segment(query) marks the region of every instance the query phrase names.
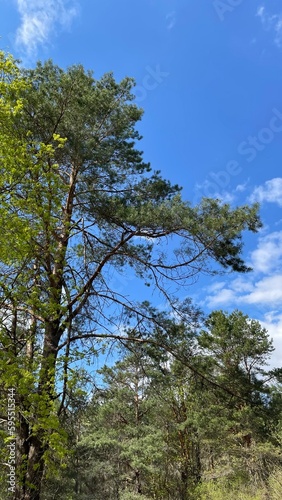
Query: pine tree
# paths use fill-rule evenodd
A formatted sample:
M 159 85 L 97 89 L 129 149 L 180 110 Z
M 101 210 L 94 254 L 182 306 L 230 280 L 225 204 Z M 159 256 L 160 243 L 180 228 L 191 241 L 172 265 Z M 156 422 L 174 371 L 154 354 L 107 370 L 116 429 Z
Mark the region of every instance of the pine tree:
M 122 323 L 123 316 L 132 314 L 138 323 L 144 312 L 136 296 L 129 297 L 113 286 L 111 277 L 120 271 L 132 269 L 139 280 L 152 283 L 173 306 L 172 285 L 190 284 L 201 271 L 214 272 L 220 267 L 242 272 L 249 271 L 241 257 L 243 230 L 256 231 L 260 226 L 257 206 L 232 209 L 227 205 L 206 199 L 195 208 L 181 199 L 180 188 L 163 179 L 158 171 L 153 173 L 135 144 L 140 138 L 135 126 L 143 114 L 133 102 L 133 81 L 128 77 L 117 83 L 111 73 L 97 80 L 80 66 L 74 66 L 64 71 L 49 61 L 33 69 L 20 71 L 11 57 L 1 53 L 0 154 L 1 161 L 0 208 L 3 229 L 0 240 L 1 349 L 5 368 L 1 373 L 1 385 L 5 392 L 12 384 L 17 394 L 18 422 L 18 481 L 15 499 L 38 500 L 43 476 L 48 471 L 52 475 L 57 467 L 52 467 L 54 452 L 62 458 L 65 453 L 67 438 L 62 430 L 59 418 L 66 408 L 71 381 L 71 364 L 76 358 L 97 350 L 99 339 L 127 339 L 115 325 Z M 177 245 L 174 252 L 167 250 L 167 238 Z M 154 316 L 147 316 L 148 321 L 155 322 Z M 60 376 L 63 380 L 62 392 L 59 386 Z

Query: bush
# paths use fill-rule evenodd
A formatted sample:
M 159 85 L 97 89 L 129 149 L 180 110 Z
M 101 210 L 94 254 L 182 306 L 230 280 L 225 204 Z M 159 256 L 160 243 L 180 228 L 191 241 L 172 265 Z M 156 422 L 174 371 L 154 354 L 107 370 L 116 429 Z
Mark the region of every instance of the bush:
M 255 491 L 254 487 L 248 487 L 244 485 L 233 485 L 229 483 L 229 485 L 226 480 L 223 482 L 218 481 L 213 483 L 212 481 L 204 483 L 197 488 L 197 493 L 198 495 L 197 500 L 262 500 L 266 500 L 266 494 L 264 488 L 256 489 Z M 281 500 L 282 496 L 276 498 Z
M 269 478 L 268 485 L 269 483 L 269 497 L 267 497 L 271 500 L 281 500 L 282 498 L 282 469 L 277 467 L 272 473 Z

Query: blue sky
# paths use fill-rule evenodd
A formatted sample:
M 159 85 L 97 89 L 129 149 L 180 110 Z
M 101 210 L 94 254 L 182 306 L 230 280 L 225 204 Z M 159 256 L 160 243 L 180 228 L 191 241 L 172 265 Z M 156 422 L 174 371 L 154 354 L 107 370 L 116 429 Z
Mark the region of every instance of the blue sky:
M 0 47 L 11 52 L 28 66 L 32 66 L 37 59 L 51 58 L 63 68 L 77 62 L 92 70 L 97 78 L 106 72 L 113 71 L 118 80 L 126 75 L 136 78 L 136 100 L 144 109 L 145 113 L 140 129 L 144 137 L 142 143 L 145 159 L 151 161 L 153 169 L 160 169 L 164 176 L 183 186 L 183 196 L 195 203 L 203 196 L 215 196 L 234 205 L 260 200 L 264 227 L 258 235 L 246 237 L 245 257 L 255 270 L 248 276 L 232 275 L 203 280 L 189 290 L 189 294 L 208 311 L 217 308 L 231 310 L 237 307 L 262 322 L 274 339 L 276 350 L 272 362 L 278 366 L 282 364 L 282 86 L 282 8 L 280 0 L 127 0 L 0 0 Z M 130 279 L 124 278 L 120 286 L 127 286 Z

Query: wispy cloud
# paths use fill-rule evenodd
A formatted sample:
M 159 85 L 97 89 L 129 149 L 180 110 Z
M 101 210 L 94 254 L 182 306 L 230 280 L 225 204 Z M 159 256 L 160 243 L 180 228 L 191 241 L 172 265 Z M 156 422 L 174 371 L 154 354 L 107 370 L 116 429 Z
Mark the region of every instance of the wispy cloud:
M 196 183 L 194 190 L 195 194 L 195 202 L 200 200 L 203 197 L 201 196 L 217 199 L 224 203 L 234 203 L 236 196 L 234 192 L 228 191 L 224 189 L 220 189 L 220 186 L 218 186 L 214 183 L 212 183 L 207 179 L 202 183 Z M 211 172 L 211 175 L 217 175 L 213 172 Z
M 244 302 L 246 303 L 258 305 L 275 305 L 280 306 L 282 299 L 282 290 L 281 286 L 282 280 L 282 274 L 278 274 L 278 275 L 266 277 L 256 283 L 255 283 L 253 291 L 248 295 L 244 297 Z
M 282 231 L 278 232 L 274 232 L 260 238 L 257 248 L 252 252 L 251 257 L 251 263 L 256 272 L 269 273 L 281 268 L 282 270 Z
M 21 20 L 21 24 L 18 29 L 16 35 L 16 46 L 20 53 L 25 55 L 29 59 L 36 57 L 39 46 L 45 46 L 49 44 L 52 37 L 56 35 L 59 30 L 65 30 L 69 28 L 73 19 L 78 13 L 77 5 L 75 0 L 17 0 L 17 5 Z
M 278 47 L 282 48 L 282 13 L 272 15 L 267 12 L 264 6 L 260 6 L 257 11 L 257 17 L 259 17 L 264 28 L 264 29 L 269 30 L 273 30 L 274 32 L 274 39 L 275 43 Z
M 176 23 L 176 13 L 174 10 L 166 15 L 166 22 L 167 30 L 169 31 L 173 29 L 175 27 Z
M 236 294 L 232 289 L 228 288 L 224 288 L 221 290 L 217 291 L 211 295 L 207 298 L 207 304 L 211 309 L 216 308 L 220 308 L 235 302 L 236 298 Z
M 251 252 L 248 264 L 252 265 L 254 272 L 249 275 L 246 275 L 224 281 L 218 281 L 206 289 L 205 297 L 206 305 L 211 308 L 228 306 L 239 307 L 243 304 L 250 304 L 259 307 L 280 306 L 282 299 L 282 231 L 275 231 L 263 236 L 259 238 L 257 248 Z
M 282 299 L 282 290 L 281 286 L 282 280 L 282 273 L 265 277 L 254 283 L 248 282 L 246 280 L 242 281 L 242 289 L 238 291 L 236 284 L 236 280 L 230 283 L 226 283 L 225 287 L 218 291 L 213 290 L 211 294 L 207 296 L 205 302 L 209 308 L 219 308 L 228 306 L 239 307 L 243 304 L 250 304 L 259 307 L 276 306 L 280 306 Z
M 244 192 L 247 188 L 250 179 L 248 178 L 244 183 L 240 184 L 237 185 L 235 189 L 236 192 Z
M 275 349 L 274 353 L 272 354 L 271 365 L 274 367 L 281 367 L 282 363 L 282 359 L 281 355 L 282 349 L 282 315 L 280 311 L 270 311 L 264 315 L 264 319 L 260 321 L 262 326 L 267 330 L 269 335 L 273 340 L 274 345 Z
M 256 201 L 260 202 L 267 202 L 276 203 L 282 207 L 282 178 L 274 178 L 268 181 L 267 181 L 262 185 L 255 188 L 252 194 L 249 199 L 252 202 Z

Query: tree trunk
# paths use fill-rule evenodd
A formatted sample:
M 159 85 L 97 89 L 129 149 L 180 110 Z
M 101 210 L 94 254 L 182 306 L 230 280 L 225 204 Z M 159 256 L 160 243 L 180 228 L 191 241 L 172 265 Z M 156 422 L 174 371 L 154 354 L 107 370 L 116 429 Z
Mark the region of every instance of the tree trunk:
M 17 481 L 14 499 L 17 500 L 39 500 L 40 498 L 41 485 L 44 471 L 44 453 L 47 449 L 43 447 L 40 437 L 37 435 L 32 435 L 32 431 L 29 424 L 21 413 L 19 416 L 19 430 L 17 440 Z
M 181 472 L 180 492 L 180 499 L 183 500 L 188 500 L 189 497 L 190 499 L 190 494 L 188 497 L 188 488 L 189 472 L 189 468 L 187 464 L 186 466 L 184 466 Z
M 27 408 L 25 400 L 20 401 L 19 405 L 22 410 L 19 414 L 19 426 L 17 440 L 17 485 L 14 500 L 40 500 L 41 487 L 45 468 L 45 453 L 48 448 L 48 444 L 43 435 L 50 430 L 40 426 L 40 419 L 42 415 L 49 415 L 52 410 L 54 395 L 54 377 L 59 337 L 57 324 L 51 322 L 45 325 L 45 340 L 43 350 L 43 355 L 38 386 L 38 395 L 43 396 L 44 404 L 43 408 L 41 400 L 39 409 L 36 403 L 34 408 Z M 31 423 L 32 419 L 39 428 L 34 430 Z M 23 416 L 27 409 L 30 421 Z

